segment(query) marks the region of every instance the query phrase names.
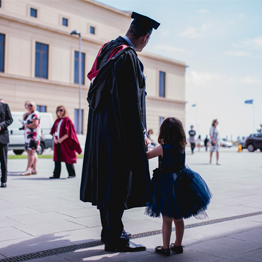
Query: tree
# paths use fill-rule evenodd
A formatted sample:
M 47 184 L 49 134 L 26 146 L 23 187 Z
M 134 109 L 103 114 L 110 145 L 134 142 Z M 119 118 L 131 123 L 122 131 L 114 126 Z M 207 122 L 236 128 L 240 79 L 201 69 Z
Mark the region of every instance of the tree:
M 257 130 L 260 134 L 262 131 L 262 124 L 260 124 L 260 129 L 257 129 Z

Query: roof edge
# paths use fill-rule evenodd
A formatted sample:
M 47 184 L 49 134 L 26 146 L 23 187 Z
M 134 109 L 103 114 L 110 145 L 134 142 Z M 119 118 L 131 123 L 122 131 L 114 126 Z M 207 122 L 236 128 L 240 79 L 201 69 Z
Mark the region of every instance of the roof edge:
M 87 2 L 89 3 L 100 7 L 111 11 L 117 13 L 126 17 L 129 17 L 131 21 L 131 12 L 129 11 L 123 11 L 116 8 L 94 0 L 83 0 L 81 1 Z

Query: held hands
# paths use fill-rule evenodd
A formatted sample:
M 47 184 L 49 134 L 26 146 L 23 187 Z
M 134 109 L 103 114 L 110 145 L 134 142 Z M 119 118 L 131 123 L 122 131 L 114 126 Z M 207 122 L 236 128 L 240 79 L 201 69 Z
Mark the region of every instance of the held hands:
M 61 144 L 63 141 L 61 138 L 57 140 L 57 143 Z
M 60 144 L 64 141 L 61 139 L 57 139 L 55 138 L 53 139 L 55 144 L 59 144 L 58 143 Z
M 151 142 L 151 140 L 147 138 L 145 138 L 145 146 L 148 146 Z

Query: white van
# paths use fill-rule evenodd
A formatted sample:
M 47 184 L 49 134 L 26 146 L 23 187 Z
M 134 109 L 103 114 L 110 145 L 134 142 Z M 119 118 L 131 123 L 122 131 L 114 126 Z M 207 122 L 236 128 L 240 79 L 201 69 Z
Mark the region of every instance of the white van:
M 25 144 L 24 139 L 24 131 L 25 130 L 21 129 L 23 125 L 22 124 L 23 116 L 24 112 L 11 112 L 12 114 L 13 119 L 13 123 L 8 127 L 10 140 L 9 149 L 10 150 L 14 150 L 12 151 L 16 154 L 22 154 L 24 151 Z M 42 154 L 46 148 L 52 148 L 53 146 L 53 139 L 51 135 L 50 136 L 50 131 L 53 125 L 53 117 L 51 113 L 45 113 L 41 112 L 40 115 L 41 122 L 42 136 L 39 150 L 37 152 L 38 154 Z

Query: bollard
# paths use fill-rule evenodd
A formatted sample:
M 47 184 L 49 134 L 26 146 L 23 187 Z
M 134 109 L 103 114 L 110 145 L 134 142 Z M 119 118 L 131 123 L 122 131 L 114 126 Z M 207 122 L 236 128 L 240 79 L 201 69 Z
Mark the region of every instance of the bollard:
M 238 148 L 238 152 L 242 152 L 242 147 L 239 143 Z

